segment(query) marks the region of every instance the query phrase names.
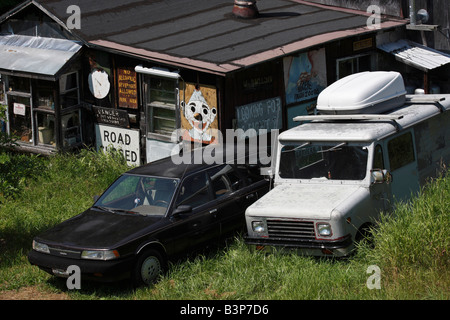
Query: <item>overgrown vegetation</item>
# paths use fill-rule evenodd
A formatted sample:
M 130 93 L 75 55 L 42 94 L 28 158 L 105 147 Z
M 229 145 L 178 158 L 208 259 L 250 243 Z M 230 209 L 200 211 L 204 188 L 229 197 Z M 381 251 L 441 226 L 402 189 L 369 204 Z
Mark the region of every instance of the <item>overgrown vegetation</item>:
M 128 169 L 120 155 L 105 155 L 90 151 L 83 151 L 78 155 L 59 155 L 49 158 L 35 158 L 33 166 L 38 169 L 21 182 L 15 197 L 5 197 L 0 207 L 0 294 L 26 288 L 32 288 L 40 294 L 62 293 L 73 299 L 248 299 L 252 300 L 283 299 L 450 299 L 449 251 L 450 245 L 450 177 L 446 175 L 430 183 L 420 196 L 408 204 L 399 204 L 394 215 L 384 217 L 379 227 L 373 231 L 374 248 L 364 243 L 353 257 L 341 260 L 302 257 L 292 254 L 265 254 L 250 251 L 240 236 L 225 248 L 221 248 L 172 265 L 170 269 L 155 286 L 133 290 L 127 282 L 111 284 L 87 283 L 83 282 L 81 290 L 68 290 L 64 280 L 54 278 L 28 263 L 26 256 L 30 249 L 33 236 L 89 207 L 93 196 L 100 193 L 121 173 Z M 381 273 L 381 289 L 369 289 L 366 284 L 369 276 L 366 269 L 372 265 L 379 266 Z M 12 161 L 14 156 L 8 155 Z

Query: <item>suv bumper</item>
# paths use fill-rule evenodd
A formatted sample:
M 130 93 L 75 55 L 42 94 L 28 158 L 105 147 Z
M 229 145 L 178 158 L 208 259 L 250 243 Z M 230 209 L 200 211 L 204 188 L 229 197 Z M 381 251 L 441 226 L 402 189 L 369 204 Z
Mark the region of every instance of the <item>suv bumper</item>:
M 291 251 L 296 251 L 300 254 L 303 254 L 319 256 L 335 255 L 336 256 L 345 256 L 349 254 L 353 248 L 353 243 L 350 234 L 335 240 L 329 240 L 325 241 L 321 240 L 307 240 L 272 238 L 256 238 L 248 236 L 244 237 L 246 244 L 257 250 L 266 251 L 273 251 L 274 248 L 279 248 Z

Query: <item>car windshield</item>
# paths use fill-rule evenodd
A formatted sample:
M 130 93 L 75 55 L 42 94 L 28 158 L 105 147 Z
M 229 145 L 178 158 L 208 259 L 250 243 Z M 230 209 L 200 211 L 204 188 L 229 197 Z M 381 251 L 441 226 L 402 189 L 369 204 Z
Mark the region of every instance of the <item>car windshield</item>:
M 94 206 L 101 209 L 114 212 L 123 212 L 136 213 L 144 215 L 165 215 L 168 207 L 172 199 L 178 183 L 178 179 L 132 175 L 122 175 L 112 184 L 98 200 Z
M 280 178 L 309 179 L 319 178 L 331 180 L 363 180 L 366 175 L 368 152 L 368 148 L 364 146 L 349 145 L 346 143 L 300 143 L 296 144 L 291 144 L 283 146 L 281 150 L 279 172 Z

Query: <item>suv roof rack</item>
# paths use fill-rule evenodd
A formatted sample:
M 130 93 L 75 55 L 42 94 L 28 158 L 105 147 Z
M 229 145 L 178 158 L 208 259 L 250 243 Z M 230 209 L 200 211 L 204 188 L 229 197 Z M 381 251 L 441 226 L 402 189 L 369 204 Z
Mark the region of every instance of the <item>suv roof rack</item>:
M 439 108 L 440 112 L 444 112 L 446 110 L 445 109 L 440 102 L 445 100 L 446 98 L 442 96 L 436 95 L 406 95 L 405 98 L 405 103 L 420 104 L 430 104 L 428 103 L 434 104 Z
M 395 127 L 397 131 L 401 128 L 397 121 L 398 120 L 403 118 L 403 115 L 390 115 L 368 114 L 347 114 L 345 115 L 317 115 L 297 116 L 292 119 L 296 122 L 305 121 L 315 121 L 313 120 L 322 121 L 342 121 L 348 120 L 369 121 L 380 121 L 392 123 Z

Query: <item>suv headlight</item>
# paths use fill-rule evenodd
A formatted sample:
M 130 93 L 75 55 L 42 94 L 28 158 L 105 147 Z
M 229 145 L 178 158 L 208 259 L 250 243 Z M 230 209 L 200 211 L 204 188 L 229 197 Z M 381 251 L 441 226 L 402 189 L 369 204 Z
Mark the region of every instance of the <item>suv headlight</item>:
M 332 235 L 332 232 L 331 227 L 329 223 L 318 223 L 317 226 L 317 230 L 319 235 L 323 237 L 328 237 Z
M 98 260 L 110 260 L 118 258 L 120 256 L 117 250 L 84 250 L 83 252 L 82 250 L 81 258 L 85 259 Z
M 38 242 L 34 240 L 33 240 L 32 244 L 32 248 L 36 251 L 44 253 L 48 253 L 49 255 L 50 251 L 48 245 Z
M 266 231 L 266 227 L 264 222 L 262 221 L 253 221 L 252 224 L 252 230 L 257 233 L 265 233 Z

